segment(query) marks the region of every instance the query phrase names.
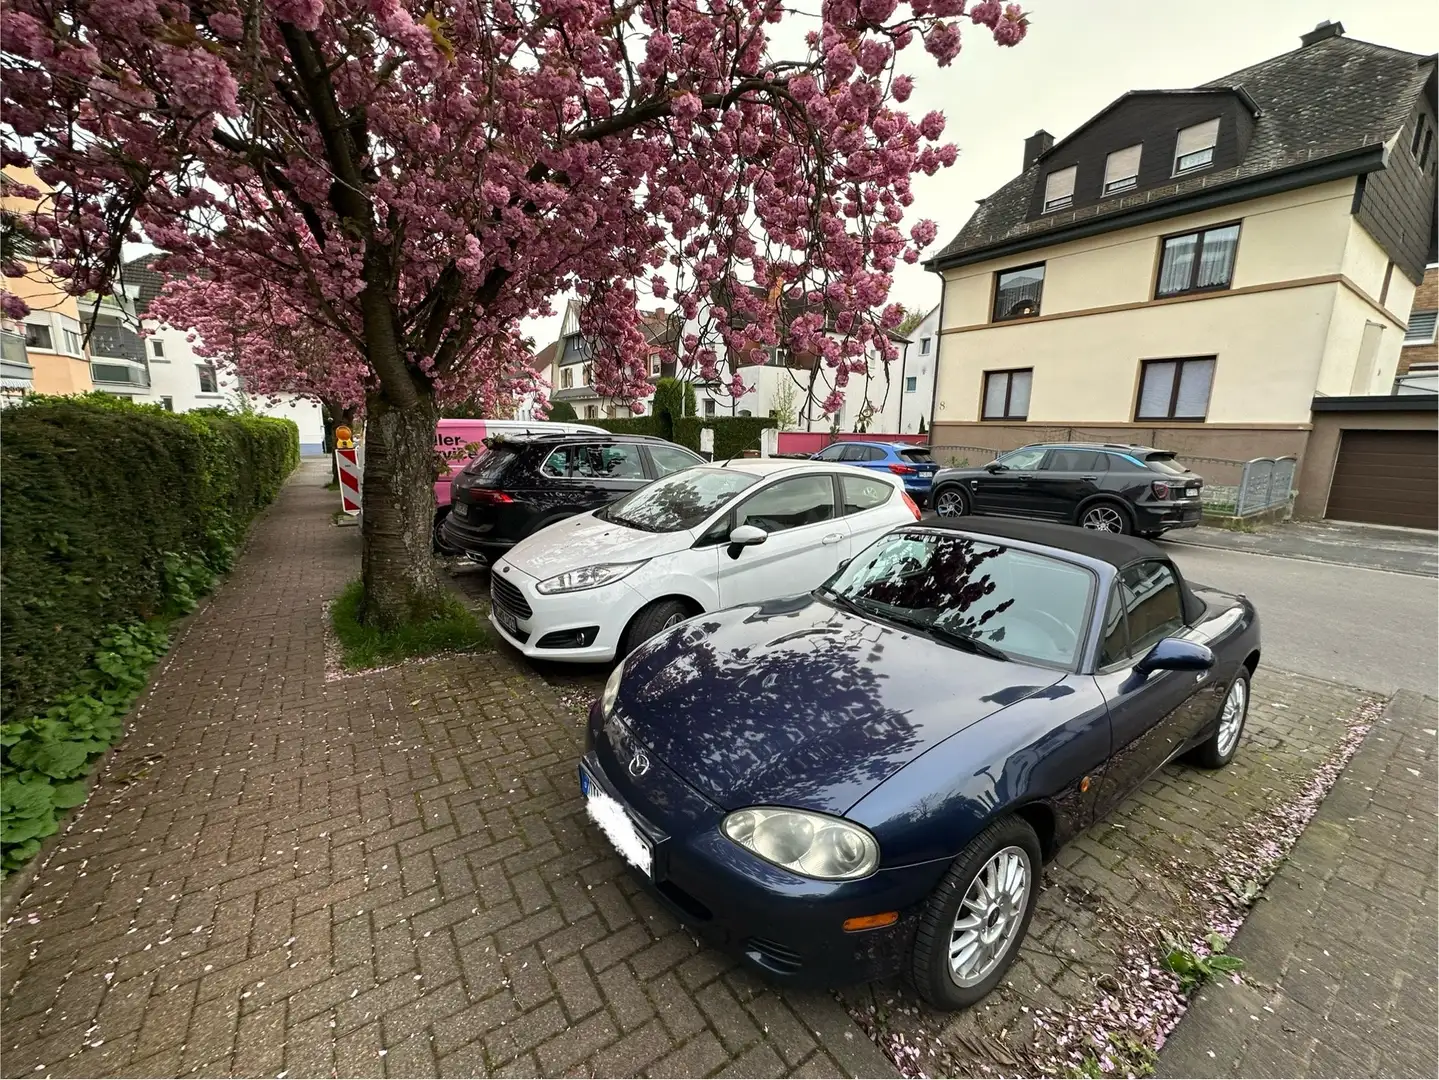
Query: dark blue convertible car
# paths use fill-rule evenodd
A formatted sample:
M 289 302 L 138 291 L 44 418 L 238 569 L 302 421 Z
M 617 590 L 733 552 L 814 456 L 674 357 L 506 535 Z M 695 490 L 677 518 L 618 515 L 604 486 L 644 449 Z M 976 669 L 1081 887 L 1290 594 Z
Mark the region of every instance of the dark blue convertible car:
M 969 520 L 902 527 L 878 540 L 815 593 L 701 615 L 648 641 L 619 666 L 591 711 L 580 777 L 591 816 L 664 902 L 683 920 L 777 979 L 839 984 L 905 971 L 929 1003 L 948 1010 L 973 1004 L 998 983 L 1027 931 L 1043 861 L 1167 762 L 1185 753 L 1203 767 L 1225 766 L 1238 749 L 1260 647 L 1257 615 L 1248 600 L 1190 586 L 1162 550 L 1147 541 L 1034 521 Z

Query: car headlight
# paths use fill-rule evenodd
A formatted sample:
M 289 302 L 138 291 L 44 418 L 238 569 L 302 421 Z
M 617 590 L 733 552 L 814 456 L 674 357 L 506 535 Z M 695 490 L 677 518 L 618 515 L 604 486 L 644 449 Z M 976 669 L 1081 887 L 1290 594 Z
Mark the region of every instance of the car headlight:
M 729 839 L 764 859 L 804 876 L 827 880 L 859 879 L 873 872 L 879 862 L 879 847 L 873 836 L 865 829 L 841 819 L 813 812 L 771 807 L 753 807 L 729 813 L 720 828 Z
M 626 667 L 626 661 L 620 661 L 608 678 L 600 697 L 601 713 L 602 717 L 608 718 L 614 709 Z
M 622 579 L 644 565 L 648 560 L 641 560 L 636 562 L 595 564 L 567 571 L 539 582 L 535 587 L 540 594 L 552 594 L 579 591 L 599 587 Z

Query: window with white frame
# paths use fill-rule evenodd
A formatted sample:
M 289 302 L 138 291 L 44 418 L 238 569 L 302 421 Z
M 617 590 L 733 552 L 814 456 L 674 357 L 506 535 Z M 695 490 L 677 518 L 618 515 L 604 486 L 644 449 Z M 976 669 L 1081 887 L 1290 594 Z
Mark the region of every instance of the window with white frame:
M 650 374 L 653 376 L 660 376 L 662 363 L 660 354 L 652 354 L 650 358 Z
M 1436 317 L 1439 313 L 1433 310 L 1427 311 L 1412 311 L 1410 315 L 1403 345 L 1407 346 L 1428 344 L 1436 342 Z
M 218 394 L 218 387 L 215 369 L 208 365 L 197 365 L 200 389 L 201 394 Z
M 905 378 L 905 393 L 911 393 L 917 390 L 917 376 L 910 376 Z
M 62 333 L 64 345 L 64 351 L 73 356 L 83 356 L 82 344 L 80 335 L 77 331 L 67 328 L 63 328 Z
M 45 351 L 54 351 L 52 329 L 47 319 L 45 323 L 35 322 L 25 322 L 25 335 L 27 348 Z
M 1137 181 L 1143 146 L 1139 143 L 1110 153 L 1106 160 L 1102 194 L 1106 196 L 1134 189 L 1137 185 Z
M 1218 117 L 1180 130 L 1177 137 L 1173 173 L 1177 176 L 1206 167 L 1212 164 L 1220 122 Z
M 931 337 L 927 336 L 920 339 L 920 355 L 929 355 L 931 348 Z
M 1077 165 L 1049 173 L 1046 178 L 1043 211 L 1046 213 L 1072 206 L 1077 169 Z
M 164 353 L 163 342 L 157 338 L 151 338 L 151 345 L 152 355 L 154 359 L 163 361 L 165 358 Z

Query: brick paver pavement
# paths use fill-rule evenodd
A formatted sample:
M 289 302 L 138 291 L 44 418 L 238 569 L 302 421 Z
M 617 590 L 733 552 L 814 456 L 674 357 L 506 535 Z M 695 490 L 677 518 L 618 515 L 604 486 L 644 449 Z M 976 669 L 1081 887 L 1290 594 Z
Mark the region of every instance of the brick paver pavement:
M 1232 951 L 1246 960 L 1245 983 L 1202 991 L 1160 1057 L 1159 1075 L 1173 1077 L 1244 1076 L 1268 1077 L 1439 1076 L 1436 1030 L 1439 1020 L 1435 959 L 1439 951 L 1439 909 L 1436 905 L 1436 804 L 1439 800 L 1439 760 L 1436 756 L 1439 701 L 1402 691 L 1370 733 L 1267 889 L 1266 896 L 1235 937 Z
M 326 682 L 322 607 L 356 571 L 359 531 L 331 527 L 323 466 L 309 463 L 261 523 L 235 571 L 170 652 L 99 785 L 12 914 L 3 936 L 2 1070 L 6 1076 L 58 1076 L 893 1075 L 889 1065 L 829 994 L 779 994 L 695 942 L 644 894 L 584 818 L 574 776 L 582 730 L 574 708 L 503 655 L 451 658 Z

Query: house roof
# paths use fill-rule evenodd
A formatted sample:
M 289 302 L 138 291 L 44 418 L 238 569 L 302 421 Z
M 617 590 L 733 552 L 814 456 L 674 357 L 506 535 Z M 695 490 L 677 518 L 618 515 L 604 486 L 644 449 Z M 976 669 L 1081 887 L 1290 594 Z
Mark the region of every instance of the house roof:
M 1031 198 L 1052 148 L 1021 174 L 984 200 L 953 240 L 924 265 L 933 270 L 982 260 L 992 250 L 997 255 L 1058 242 L 1087 225 L 1082 234 L 1128 225 L 1137 214 L 1173 204 L 1173 213 L 1183 213 L 1192 197 L 1233 186 L 1235 199 L 1248 197 L 1246 181 L 1350 161 L 1349 174 L 1379 167 L 1382 147 L 1403 127 L 1417 97 L 1434 70 L 1435 58 L 1336 35 L 1240 70 L 1192 89 L 1196 91 L 1238 90 L 1257 117 L 1244 159 L 1234 168 L 1210 170 L 1154 188 L 1028 221 Z M 1125 95 L 1080 127 L 1080 131 L 1132 95 Z M 1145 219 L 1169 214 L 1150 212 Z M 1360 161 L 1362 151 L 1376 151 Z
M 532 370 L 541 373 L 546 372 L 552 365 L 557 353 L 559 344 L 558 340 L 546 346 L 533 355 L 529 365 Z
M 134 259 L 124 264 L 121 271 L 121 281 L 135 293 L 135 307 L 137 315 L 144 317 L 151 302 L 159 295 L 167 280 L 165 275 L 152 269 L 152 264 L 164 255 L 160 252 L 155 252 Z

